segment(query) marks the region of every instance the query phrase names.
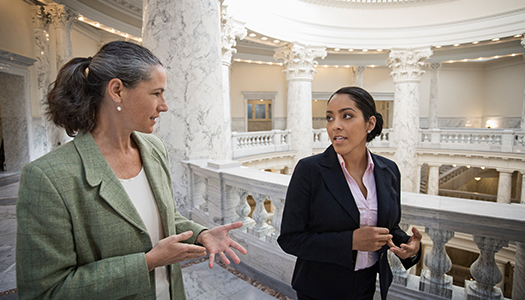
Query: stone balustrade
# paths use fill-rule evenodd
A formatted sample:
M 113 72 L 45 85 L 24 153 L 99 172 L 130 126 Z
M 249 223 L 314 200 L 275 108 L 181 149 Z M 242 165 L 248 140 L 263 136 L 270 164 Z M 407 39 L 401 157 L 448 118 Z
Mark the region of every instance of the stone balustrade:
M 403 214 L 402 223 L 423 227 L 433 242 L 433 249 L 423 258 L 426 268 L 420 277 L 397 270 L 399 264 L 391 263 L 395 275 L 402 278 L 395 279 L 388 299 L 494 299 L 503 299 L 501 290 L 495 286 L 501 279 L 501 273 L 494 261 L 495 254 L 503 247 L 511 243 L 522 245 L 525 241 L 525 204 L 504 204 L 403 192 L 401 196 Z M 290 176 L 261 171 L 240 166 L 240 162 L 224 161 L 192 160 L 182 162 L 187 169 L 189 206 L 185 208 L 191 219 L 208 226 L 228 223 L 239 220 L 245 222 L 242 229 L 231 232 L 231 236 L 248 250 L 248 255 L 241 257 L 244 263 L 272 278 L 290 284 L 295 258 L 283 252 L 275 242 L 279 232 L 286 191 Z M 445 273 L 450 267 L 445 245 L 455 233 L 471 234 L 481 254 L 471 267 L 471 272 L 475 280 L 466 282 L 465 288 L 451 285 L 450 279 Z M 516 264 L 515 274 L 523 277 L 524 271 L 521 264 Z M 253 212 L 247 201 L 250 195 L 256 203 Z M 271 215 L 265 207 L 266 201 L 271 201 Z M 520 299 L 523 295 L 521 290 L 512 292 L 517 294 L 514 299 Z M 524 282 L 525 278 L 515 278 L 514 282 Z M 522 261 L 521 252 L 517 256 L 515 261 Z M 514 284 L 515 289 L 523 284 Z
M 246 132 L 241 133 L 232 132 L 232 141 L 233 159 L 248 156 L 277 152 L 289 151 L 291 150 L 290 135 L 290 130 L 274 130 L 270 131 Z

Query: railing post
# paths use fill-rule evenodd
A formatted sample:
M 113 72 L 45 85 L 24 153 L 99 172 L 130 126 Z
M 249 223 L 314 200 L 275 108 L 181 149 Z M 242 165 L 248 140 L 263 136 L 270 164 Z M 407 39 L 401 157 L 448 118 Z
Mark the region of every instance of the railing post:
M 275 207 L 275 213 L 271 220 L 271 224 L 274 229 L 275 229 L 271 234 L 266 236 L 266 241 L 275 244 L 277 244 L 277 239 L 280 234 L 281 225 L 282 217 L 284 206 L 285 199 L 281 197 L 269 196 L 268 198 L 272 203 Z
M 400 260 L 392 251 L 387 251 L 387 256 L 393 275 L 393 283 L 395 283 L 406 287 L 407 286 L 408 278 L 408 274 L 409 272 L 405 269 Z M 400 228 L 404 230 L 404 231 L 408 231 L 409 225 L 405 223 L 400 223 Z
M 269 216 L 264 206 L 264 202 L 267 196 L 253 192 L 252 196 L 256 202 L 256 206 L 253 212 L 252 217 L 256 224 L 248 229 L 248 233 L 252 234 L 260 238 L 265 236 L 273 231 L 273 228 L 269 225 L 267 223 Z
M 509 246 L 507 241 L 486 237 L 474 236 L 474 241 L 480 251 L 480 255 L 476 261 L 471 265 L 470 269 L 472 276 L 477 280 L 473 281 L 465 280 L 465 287 L 467 296 L 467 300 L 488 300 L 503 299 L 503 295 L 500 288 L 494 286 L 502 280 L 502 274 L 495 261 L 495 254 L 504 247 Z
M 451 269 L 452 263 L 445 250 L 445 245 L 454 235 L 455 232 L 426 227 L 425 231 L 433 241 L 432 251 L 425 256 L 424 261 L 429 270 L 422 270 L 420 279 L 419 290 L 443 297 L 451 299 L 452 295 L 453 277 L 445 274 Z
M 243 222 L 243 227 L 242 225 L 241 229 L 246 229 L 254 225 L 255 221 L 251 218 L 247 216 L 250 214 L 251 208 L 247 201 L 248 192 L 244 190 L 239 188 L 235 188 L 236 192 L 239 197 L 239 202 L 235 209 L 235 211 L 239 217 L 240 218 L 236 221 L 240 221 Z
M 514 136 L 513 130 L 511 129 L 505 129 L 503 133 L 502 132 L 501 148 L 501 152 L 513 152 Z

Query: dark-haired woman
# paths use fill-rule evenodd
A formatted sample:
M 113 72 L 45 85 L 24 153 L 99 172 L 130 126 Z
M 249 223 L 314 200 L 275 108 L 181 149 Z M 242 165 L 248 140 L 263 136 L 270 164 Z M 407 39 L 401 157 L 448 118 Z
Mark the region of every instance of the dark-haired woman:
M 340 89 L 329 98 L 326 113 L 327 129 L 332 145 L 321 154 L 302 159 L 296 166 L 287 193 L 280 234 L 278 241 L 283 250 L 297 257 L 292 283 L 293 288 L 297 291 L 298 299 L 327 299 L 372 300 L 376 289 L 376 277 L 378 272 L 380 278 L 381 298 L 385 300 L 392 278 L 392 274 L 387 259 L 388 248 L 399 256 L 406 269 L 419 261 L 421 235 L 414 227 L 412 238 L 399 228 L 401 214 L 400 197 L 400 174 L 397 166 L 393 161 L 371 153 L 365 144 L 381 133 L 383 120 L 377 111 L 372 96 L 360 87 L 346 87 Z
M 25 166 L 22 171 L 17 206 L 18 229 L 16 250 L 17 286 L 19 299 L 186 299 L 179 262 L 209 254 L 211 268 L 216 253 L 228 264 L 227 254 L 237 263 L 241 262 L 232 247 L 246 255 L 246 250 L 228 237 L 229 230 L 242 226 L 242 222 L 216 227 L 209 230 L 181 216 L 176 210 L 174 201 L 166 148 L 160 139 L 150 134 L 160 114 L 168 109 L 164 96 L 166 85 L 166 73 L 159 60 L 147 48 L 128 42 L 111 42 L 102 47 L 93 58 L 75 58 L 62 67 L 48 96 L 48 115 L 55 124 L 64 128 L 73 140 Z

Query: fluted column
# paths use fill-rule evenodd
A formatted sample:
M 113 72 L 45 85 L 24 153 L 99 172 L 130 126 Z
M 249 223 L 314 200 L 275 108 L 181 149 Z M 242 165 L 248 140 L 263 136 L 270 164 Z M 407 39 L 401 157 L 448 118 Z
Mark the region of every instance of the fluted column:
M 78 16 L 76 12 L 64 5 L 49 5 L 44 9 L 49 16 L 55 30 L 56 50 L 56 55 L 57 71 L 67 62 L 72 59 L 72 50 L 71 29 Z M 55 148 L 71 139 L 66 134 L 64 130 L 51 125 L 49 133 L 50 133 L 51 147 Z
M 234 48 L 236 45 L 236 38 L 243 39 L 247 36 L 247 31 L 243 24 L 235 22 L 227 12 L 227 5 L 221 5 L 221 39 L 222 61 L 222 91 L 223 107 L 224 111 L 223 115 L 224 121 L 224 133 L 227 138 L 230 137 L 225 146 L 225 158 L 232 159 L 231 130 L 231 109 L 230 86 L 230 70 L 232 55 L 238 51 Z
M 325 47 L 318 47 L 308 46 L 297 43 L 291 43 L 281 48 L 275 50 L 274 59 L 276 60 L 283 59 L 288 85 L 287 112 L 287 129 L 291 130 L 291 140 L 292 150 L 297 152 L 294 158 L 294 164 L 303 157 L 310 156 L 312 153 L 313 141 L 312 126 L 312 84 L 313 76 L 316 71 L 314 67 L 318 63 L 314 60 L 318 57 L 324 58 L 327 54 Z
M 366 68 L 366 66 L 356 66 L 356 72 L 357 78 L 356 82 L 357 86 L 362 87 L 363 87 L 363 84 L 364 72 Z
M 433 52 L 428 48 L 421 48 L 419 49 L 394 49 L 390 52 L 387 64 L 392 70 L 391 75 L 393 79 L 395 87 L 394 100 L 393 125 L 393 143 L 395 148 L 394 159 L 399 166 L 402 177 L 402 191 L 418 193 L 417 178 L 417 154 L 416 149 L 419 143 L 419 85 L 421 78 L 424 73 L 422 69 L 424 65 L 423 60 L 431 56 Z
M 420 278 L 419 290 L 423 291 L 443 297 L 451 299 L 452 297 L 452 292 L 453 280 L 452 276 L 445 274 L 452 268 L 452 263 L 446 252 L 445 247 L 446 243 L 455 235 L 453 231 L 442 230 L 433 228 L 426 228 L 425 231 L 432 240 L 433 244 L 431 252 L 424 256 L 424 264 L 428 267 L 428 270 L 422 270 Z
M 428 129 L 438 129 L 438 103 L 439 97 L 438 99 L 439 77 L 439 72 L 441 68 L 441 63 L 430 63 L 431 75 L 430 91 L 429 108 L 429 112 Z
M 476 261 L 470 266 L 470 271 L 475 280 L 476 281 L 465 281 L 465 288 L 467 296 L 467 300 L 488 300 L 503 299 L 501 289 L 494 286 L 502 280 L 503 276 L 495 261 L 495 254 L 504 247 L 508 246 L 508 242 L 506 241 L 493 238 L 474 236 L 474 241 L 480 251 L 480 255 Z M 521 299 L 514 296 L 513 294 L 513 299 Z
M 175 1 L 143 0 L 143 45 L 152 51 L 164 64 L 167 75 L 167 87 L 166 96 L 169 112 L 161 114 L 155 133 L 165 141 L 170 157 L 172 181 L 178 209 L 185 215 L 187 211 L 188 200 L 187 181 L 181 161 L 188 158 L 203 157 L 218 160 L 232 159 L 227 150 L 231 142 L 231 136 L 227 136 L 224 121 L 225 108 L 222 99 L 222 76 L 220 4 L 219 0 L 181 0 Z
M 35 38 L 35 56 L 37 60 L 35 63 L 37 79 L 37 97 L 38 97 L 43 130 L 40 130 L 41 134 L 34 136 L 35 140 L 42 145 L 43 154 L 52 150 L 52 142 L 49 138 L 52 132 L 57 130 L 45 115 L 45 104 L 50 82 L 50 63 L 49 40 L 49 24 L 51 21 L 43 6 L 32 6 L 32 20 L 34 28 Z
M 432 195 L 438 195 L 439 193 L 439 169 L 440 165 L 438 164 L 433 164 L 429 163 L 428 166 L 429 170 L 428 175 L 427 190 L 427 194 Z
M 507 204 L 511 203 L 511 199 L 512 179 L 512 171 L 504 169 L 498 169 L 499 173 L 498 187 L 497 196 L 497 202 L 500 203 L 507 203 Z

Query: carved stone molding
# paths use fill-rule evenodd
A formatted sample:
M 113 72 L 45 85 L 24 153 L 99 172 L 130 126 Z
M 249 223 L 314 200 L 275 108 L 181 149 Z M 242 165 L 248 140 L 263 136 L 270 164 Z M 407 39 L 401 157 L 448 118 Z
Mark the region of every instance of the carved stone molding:
M 386 63 L 393 70 L 390 74 L 393 78 L 394 82 L 420 81 L 422 75 L 426 72 L 423 70 L 424 66 L 423 61 L 431 56 L 433 52 L 428 48 L 423 48 L 419 49 L 392 49 Z
M 32 21 L 33 25 L 35 28 L 39 28 L 47 31 L 49 26 L 49 24 L 51 21 L 49 15 L 45 10 L 43 6 L 33 6 L 32 9 Z
M 274 59 L 277 60 L 282 59 L 284 62 L 285 70 L 282 71 L 287 75 L 287 80 L 312 80 L 313 76 L 316 72 L 315 67 L 318 63 L 314 59 L 318 57 L 324 59 L 327 54 L 326 48 L 299 44 L 300 43 L 290 43 L 282 47 L 275 50 Z
M 243 23 L 242 25 L 238 22 L 234 21 L 232 17 L 227 13 L 227 5 L 221 5 L 221 39 L 222 59 L 223 63 L 230 64 L 231 62 L 232 55 L 238 51 L 234 48 L 236 45 L 236 38 L 239 38 L 241 40 L 245 38 L 247 34 L 247 31 Z
M 71 28 L 74 22 L 78 17 L 78 13 L 68 7 L 64 5 L 51 5 L 45 7 L 45 11 L 49 16 L 52 23 L 55 27 L 60 27 Z

